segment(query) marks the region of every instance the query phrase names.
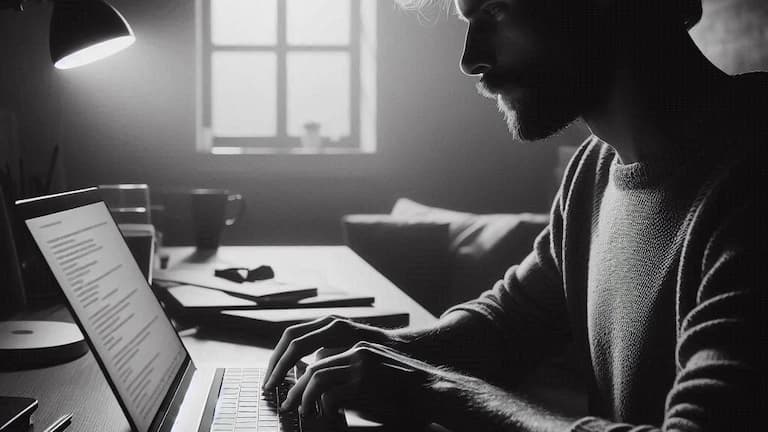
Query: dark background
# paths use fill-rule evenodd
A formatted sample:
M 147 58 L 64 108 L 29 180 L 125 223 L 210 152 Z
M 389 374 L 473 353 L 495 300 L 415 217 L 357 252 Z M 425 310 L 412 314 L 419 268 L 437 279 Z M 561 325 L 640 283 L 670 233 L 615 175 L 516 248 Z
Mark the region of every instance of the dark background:
M 513 143 L 493 102 L 477 96 L 472 79 L 462 76 L 458 69 L 465 27 L 454 17 L 444 12 L 435 24 L 426 25 L 388 0 L 378 1 L 378 154 L 361 156 L 214 156 L 195 153 L 195 2 L 190 0 L 111 0 L 131 24 L 138 38 L 134 46 L 118 55 L 80 69 L 60 72 L 52 67 L 48 52 L 48 26 L 51 4 L 31 1 L 26 12 L 0 11 L 0 111 L 12 112 L 18 122 L 18 140 L 29 172 L 42 172 L 55 143 L 62 147 L 62 168 L 57 173 L 55 187 L 68 189 L 103 183 L 138 182 L 150 184 L 155 202 L 169 204 L 166 228 L 171 243 L 187 243 L 190 239 L 179 198 L 172 194 L 159 194 L 188 187 L 224 187 L 243 193 L 250 207 L 245 219 L 226 233 L 225 244 L 333 244 L 342 242 L 339 219 L 343 214 L 388 212 L 397 197 L 405 196 L 434 205 L 476 212 L 546 212 L 556 188 L 557 146 L 578 145 L 586 135 L 584 127 L 572 127 L 562 135 L 540 143 Z M 764 0 L 704 0 L 704 19 L 691 33 L 713 61 L 730 73 L 768 68 L 768 3 Z

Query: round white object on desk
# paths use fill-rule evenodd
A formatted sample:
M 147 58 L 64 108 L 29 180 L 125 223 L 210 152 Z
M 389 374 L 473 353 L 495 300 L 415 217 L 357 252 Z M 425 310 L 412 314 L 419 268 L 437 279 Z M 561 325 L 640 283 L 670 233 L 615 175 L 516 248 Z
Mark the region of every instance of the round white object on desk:
M 88 351 L 88 347 L 81 332 L 75 324 L 63 322 L 49 321 L 6 321 L 0 323 L 0 367 L 7 369 L 25 369 L 41 367 L 64 363 L 80 357 Z

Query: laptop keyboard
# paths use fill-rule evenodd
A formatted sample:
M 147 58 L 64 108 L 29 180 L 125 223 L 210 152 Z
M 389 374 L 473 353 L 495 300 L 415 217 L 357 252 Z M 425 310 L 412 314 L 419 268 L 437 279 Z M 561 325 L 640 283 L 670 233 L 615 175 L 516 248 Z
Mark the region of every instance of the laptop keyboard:
M 227 368 L 224 372 L 221 388 L 214 412 L 213 419 L 210 432 L 289 432 L 301 430 L 300 420 L 296 410 L 286 413 L 279 412 L 278 408 L 296 381 L 295 369 L 292 369 L 283 382 L 274 390 L 266 391 L 262 390 L 262 381 L 266 369 L 260 368 Z

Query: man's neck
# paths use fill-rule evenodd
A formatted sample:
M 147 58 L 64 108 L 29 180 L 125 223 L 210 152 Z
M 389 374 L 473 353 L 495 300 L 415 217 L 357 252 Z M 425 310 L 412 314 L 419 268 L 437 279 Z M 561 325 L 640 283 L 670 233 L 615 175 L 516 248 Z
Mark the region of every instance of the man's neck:
M 619 56 L 617 72 L 607 92 L 594 108 L 584 115 L 584 119 L 593 133 L 616 150 L 620 161 L 625 164 L 685 156 L 695 150 L 696 138 L 706 136 L 708 128 L 715 126 L 719 111 L 718 100 L 730 85 L 730 77 L 709 62 L 686 34 L 681 34 L 679 40 L 659 46 L 655 50 L 646 49 Z

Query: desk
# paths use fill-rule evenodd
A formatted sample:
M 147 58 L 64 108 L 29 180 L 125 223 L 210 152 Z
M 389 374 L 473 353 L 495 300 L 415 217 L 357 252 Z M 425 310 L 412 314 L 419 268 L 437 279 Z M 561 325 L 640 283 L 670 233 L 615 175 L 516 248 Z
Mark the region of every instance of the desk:
M 272 266 L 278 278 L 311 281 L 336 287 L 353 294 L 371 295 L 376 298 L 375 307 L 404 310 L 410 313 L 410 325 L 415 327 L 427 325 L 435 321 L 435 317 L 406 295 L 353 252 L 344 246 L 277 246 L 245 247 L 221 247 L 215 255 L 196 254 L 192 247 L 167 248 L 162 251 L 169 255 L 169 267 L 209 265 L 214 266 L 255 266 L 267 264 Z M 91 353 L 69 363 L 48 368 L 14 372 L 0 372 L 0 394 L 35 397 L 41 402 L 34 416 L 36 425 L 30 432 L 42 431 L 59 416 L 69 412 L 74 412 L 73 423 L 68 430 L 80 432 L 125 432 L 130 430 L 127 421 Z M 199 365 L 214 364 L 226 366 L 266 365 L 272 348 L 259 340 L 239 343 L 208 339 L 191 330 L 182 332 L 182 339 L 194 362 Z M 31 319 L 43 319 L 71 321 L 68 311 L 62 305 L 26 316 Z M 329 309 L 329 314 L 339 309 Z

